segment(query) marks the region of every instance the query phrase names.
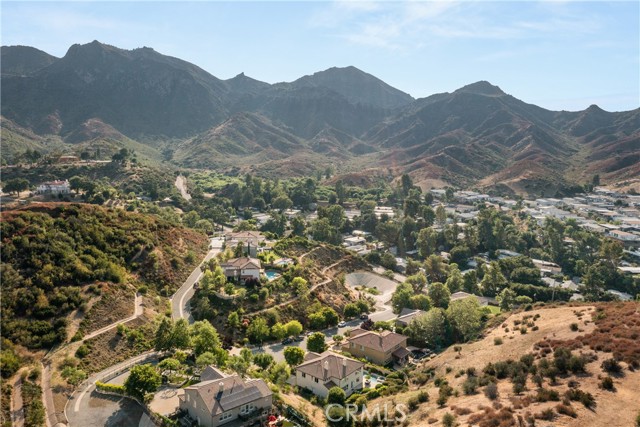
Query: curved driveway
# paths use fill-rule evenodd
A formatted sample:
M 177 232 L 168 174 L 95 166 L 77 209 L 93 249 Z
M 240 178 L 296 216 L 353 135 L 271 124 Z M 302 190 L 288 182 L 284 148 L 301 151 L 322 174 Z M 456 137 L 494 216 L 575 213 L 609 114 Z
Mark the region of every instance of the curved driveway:
M 191 323 L 193 323 L 193 319 L 190 313 L 189 305 L 191 299 L 195 293 L 194 286 L 199 280 L 203 274 L 199 266 L 211 259 L 221 251 L 224 242 L 222 238 L 212 238 L 210 245 L 210 250 L 205 257 L 200 265 L 195 268 L 184 283 L 174 294 L 171 298 L 172 308 L 172 318 L 175 320 L 186 318 Z

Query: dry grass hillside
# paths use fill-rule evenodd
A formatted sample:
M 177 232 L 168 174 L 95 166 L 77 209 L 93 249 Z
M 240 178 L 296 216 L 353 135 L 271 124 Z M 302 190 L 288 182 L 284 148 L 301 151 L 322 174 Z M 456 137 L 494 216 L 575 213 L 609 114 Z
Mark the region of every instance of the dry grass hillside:
M 420 365 L 410 377 L 409 392 L 368 402 L 368 406 L 390 402 L 413 405 L 408 421 L 411 426 L 443 426 L 443 417 L 448 413 L 454 416 L 456 425 L 485 427 L 556 426 L 598 426 L 615 427 L 632 426 L 640 410 L 640 306 L 636 303 L 604 303 L 591 306 L 559 306 L 512 314 L 476 342 L 451 347 L 433 359 Z M 429 402 L 419 403 L 418 394 L 427 391 Z M 496 393 L 491 393 L 491 382 L 496 384 Z M 438 399 L 444 394 L 450 396 L 445 399 Z

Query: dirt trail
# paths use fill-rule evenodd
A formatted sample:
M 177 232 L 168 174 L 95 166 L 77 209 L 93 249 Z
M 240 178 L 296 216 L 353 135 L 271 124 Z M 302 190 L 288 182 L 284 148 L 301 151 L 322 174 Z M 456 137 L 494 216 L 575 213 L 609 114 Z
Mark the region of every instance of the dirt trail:
M 143 314 L 144 310 L 143 303 L 143 299 L 140 294 L 136 293 L 134 301 L 134 314 L 128 318 L 119 320 L 113 323 L 95 331 L 83 337 L 82 341 L 85 341 L 95 337 L 117 327 L 119 324 L 128 322 L 135 319 Z
M 175 185 L 178 189 L 180 192 L 182 197 L 187 201 L 191 199 L 191 195 L 188 192 L 186 182 L 186 177 L 182 176 L 183 175 L 178 175 L 176 178 Z
M 11 399 L 11 408 L 10 406 L 12 426 L 15 427 L 24 427 L 24 411 L 22 395 L 22 377 L 19 371 L 14 377 L 12 387 L 13 387 Z

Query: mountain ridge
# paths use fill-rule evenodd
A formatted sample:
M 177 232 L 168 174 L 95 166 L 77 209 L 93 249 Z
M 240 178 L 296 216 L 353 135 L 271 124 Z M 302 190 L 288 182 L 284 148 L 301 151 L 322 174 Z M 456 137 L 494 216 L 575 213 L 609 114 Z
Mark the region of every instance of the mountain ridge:
M 538 191 L 546 186 L 554 189 L 590 180 L 588 174 L 602 173 L 604 179 L 633 177 L 640 172 L 633 162 L 639 156 L 636 143 L 640 142 L 640 109 L 623 112 L 607 112 L 596 106 L 575 112 L 549 110 L 521 101 L 485 79 L 454 90 L 416 99 L 355 67 L 334 67 L 288 82 L 271 84 L 240 74 L 224 81 L 191 63 L 159 53 L 148 47 L 126 50 L 96 42 L 71 46 L 65 56 L 22 76 L 2 76 L 2 116 L 25 130 L 20 136 L 54 134 L 72 144 L 99 137 L 166 140 L 175 164 L 192 167 L 237 167 L 256 171 L 273 169 L 274 162 L 285 166 L 299 160 L 314 164 L 291 168 L 298 173 L 316 165 L 339 163 L 350 174 L 368 167 L 411 174 L 417 183 L 441 180 L 464 187 L 502 180 L 517 183 L 518 191 Z M 592 161 L 581 169 L 579 163 L 585 159 Z

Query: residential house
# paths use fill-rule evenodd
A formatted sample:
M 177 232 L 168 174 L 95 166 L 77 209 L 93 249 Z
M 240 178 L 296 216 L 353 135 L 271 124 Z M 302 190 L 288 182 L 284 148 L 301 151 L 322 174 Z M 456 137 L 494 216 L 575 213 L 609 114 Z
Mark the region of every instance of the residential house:
M 344 239 L 344 241 L 343 245 L 348 248 L 351 247 L 363 245 L 366 243 L 366 239 L 362 236 L 352 236 Z
M 338 387 L 342 388 L 348 397 L 354 392 L 362 389 L 364 377 L 364 363 L 329 351 L 320 354 L 311 352 L 305 356 L 305 361 L 295 368 L 295 383 L 298 387 L 308 389 L 316 395 L 320 397 L 326 398 L 331 388 Z
M 407 345 L 407 337 L 397 333 L 386 330 L 378 332 L 365 330 L 357 328 L 349 332 L 349 336 L 343 346 L 343 350 L 349 353 L 355 357 L 364 358 L 378 365 L 384 366 L 392 363 L 402 365 L 407 362 L 410 352 L 406 349 Z
M 261 263 L 258 258 L 243 257 L 241 258 L 234 258 L 220 264 L 220 265 L 224 272 L 227 279 L 244 281 L 250 279 L 254 279 L 259 280 L 261 271 Z
M 548 261 L 536 259 L 532 259 L 533 265 L 540 270 L 542 275 L 553 275 L 562 273 L 561 267 L 557 264 Z
M 62 164 L 66 164 L 75 163 L 80 161 L 80 158 L 76 156 L 70 155 L 59 156 L 57 163 Z
M 479 301 L 480 306 L 497 305 L 497 301 L 493 298 L 488 297 L 480 296 L 461 291 L 451 294 L 450 299 L 451 302 L 458 300 L 463 299 L 470 297 L 474 297 Z
M 267 239 L 259 231 L 241 231 L 239 232 L 230 232 L 225 234 L 225 247 L 234 249 L 239 243 L 243 244 L 245 254 L 250 257 L 257 257 L 257 247 Z
M 389 218 L 393 218 L 395 217 L 395 213 L 392 207 L 382 206 L 376 206 L 374 209 L 374 213 L 378 219 L 382 217 L 382 215 L 386 215 Z
M 636 242 L 640 241 L 640 235 L 620 230 L 612 230 L 609 232 L 609 236 L 623 242 Z
M 214 427 L 224 425 L 235 421 L 234 426 L 247 426 L 260 421 L 264 422 L 271 411 L 272 403 L 272 392 L 264 380 L 260 379 L 248 379 L 244 380 L 238 375 L 227 375 L 213 367 L 208 367 L 201 375 L 202 382 L 184 388 L 184 394 L 179 397 L 179 407 L 188 413 L 191 418 L 201 426 L 208 427 Z
M 68 180 L 57 180 L 55 181 L 50 181 L 40 184 L 37 188 L 36 192 L 39 194 L 52 194 L 56 195 L 59 194 L 70 194 L 70 186 Z
M 423 310 L 415 309 L 403 308 L 399 316 L 395 319 L 396 326 L 405 327 L 409 325 L 413 319 L 421 315 L 427 313 Z

